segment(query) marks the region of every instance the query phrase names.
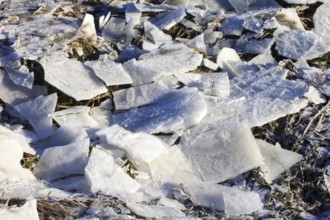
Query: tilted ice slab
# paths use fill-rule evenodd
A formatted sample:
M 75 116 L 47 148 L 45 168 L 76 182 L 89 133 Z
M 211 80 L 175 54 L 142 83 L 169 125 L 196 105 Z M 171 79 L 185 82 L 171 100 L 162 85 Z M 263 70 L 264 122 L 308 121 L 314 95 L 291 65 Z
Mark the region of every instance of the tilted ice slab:
M 72 143 L 64 146 L 57 146 L 46 149 L 41 156 L 40 160 L 37 164 L 35 168 L 34 173 L 38 178 L 43 179 L 49 182 L 61 178 L 71 175 L 84 173 L 84 169 L 87 164 L 88 160 L 89 148 L 90 142 L 88 138 L 78 141 Z
M 55 53 L 43 58 L 40 62 L 42 65 L 45 72 L 45 79 L 47 82 L 63 92 L 64 93 L 72 97 L 78 101 L 83 100 L 91 99 L 96 96 L 107 92 L 107 88 L 105 86 L 102 81 L 97 78 L 92 70 L 87 68 L 79 61 L 67 58 L 65 53 Z
M 152 23 L 154 23 L 159 29 L 168 30 L 173 26 L 181 21 L 186 15 L 185 9 L 179 8 L 178 9 L 158 15 L 158 16 L 153 19 Z
M 283 56 L 294 60 L 298 60 L 300 58 L 305 58 L 306 60 L 310 60 L 321 56 L 330 51 L 330 46 L 326 45 L 321 37 L 310 31 L 293 30 L 285 33 L 276 38 L 276 49 L 279 54 Z
M 115 196 L 125 196 L 125 194 L 130 194 L 136 192 L 140 188 L 140 184 L 134 180 L 127 174 L 125 173 L 123 169 L 114 162 L 112 155 L 104 150 L 106 149 L 93 148 L 87 165 L 85 169 L 85 175 L 89 184 L 91 188 L 91 192 L 95 193 L 100 192 L 104 194 L 109 194 Z
M 315 25 L 315 30 L 314 30 L 317 34 L 321 35 L 325 42 L 329 45 L 330 41 L 328 37 L 328 35 L 330 31 L 330 16 L 329 11 L 330 3 L 329 1 L 318 7 L 313 17 L 314 27 Z
M 257 0 L 228 0 L 230 3 L 235 9 L 238 13 L 243 13 L 248 11 L 249 5 L 250 5 L 256 1 Z
M 27 200 L 26 202 L 23 206 L 19 207 L 13 207 L 9 206 L 8 208 L 7 204 L 3 205 L 0 206 L 0 218 L 3 219 L 9 220 L 24 219 L 35 220 L 39 220 L 39 217 L 37 209 L 37 199 Z
M 273 145 L 259 139 L 255 139 L 260 149 L 262 155 L 264 159 L 264 165 L 260 166 L 261 171 L 263 172 L 263 176 L 265 180 L 269 183 L 270 183 L 275 179 L 283 172 L 288 169 L 303 158 L 300 154 L 288 150 L 282 149 L 280 145 L 279 144 Z
M 89 115 L 90 107 L 84 106 L 76 106 L 74 107 L 59 111 L 48 114 L 48 117 L 50 117 L 54 119 L 60 126 L 83 127 L 95 127 L 99 124 Z
M 146 106 L 126 112 L 113 115 L 114 123 L 119 125 L 129 130 L 142 131 L 148 133 L 171 133 L 183 129 L 188 128 L 200 122 L 204 118 L 207 113 L 206 105 L 203 94 L 195 89 L 188 89 L 186 88 L 175 91 L 168 92 L 168 93 Z
M 57 93 L 52 94 L 44 97 L 40 96 L 32 100 L 13 106 L 16 111 L 23 117 L 28 120 L 33 127 L 35 131 L 40 139 L 46 138 L 52 135 L 53 131 L 52 124 L 52 119 L 47 114 L 54 112 L 57 102 Z
M 304 82 L 301 82 L 286 80 L 286 72 L 275 67 L 274 68 L 258 71 L 260 72 L 247 73 L 234 78 L 231 82 L 231 97 L 235 99 L 245 98 L 245 102 L 244 107 L 245 111 L 241 116 L 246 119 L 250 127 L 261 126 L 269 122 L 285 116 L 289 114 L 295 113 L 307 106 L 308 100 L 303 97 L 308 88 Z
M 221 69 L 229 73 L 231 77 L 237 76 L 241 74 L 239 70 L 236 68 L 237 64 L 241 62 L 241 60 L 240 58 L 234 49 L 225 47 L 220 52 L 217 57 L 217 63 Z
M 231 122 L 203 123 L 185 131 L 180 141 L 180 145 L 184 154 L 186 155 L 191 162 L 193 166 L 201 175 L 204 181 L 217 183 L 236 176 L 257 167 L 261 165 L 263 161 L 261 154 L 249 127 L 246 123 Z
M 260 209 L 263 205 L 258 194 L 254 192 L 245 191 L 238 189 L 217 184 L 208 183 L 204 182 L 194 182 L 184 185 L 184 191 L 190 195 L 192 202 L 198 205 L 218 210 L 224 210 L 227 215 L 235 215 L 250 214 Z
M 15 84 L 12 81 L 3 69 L 0 69 L 0 99 L 1 99 L 5 102 L 11 105 L 15 105 L 24 102 L 37 97 L 41 95 L 46 95 L 46 88 L 41 86 L 35 86 L 31 89 L 26 88 Z
M 182 44 L 169 44 L 162 47 L 147 54 L 142 55 L 138 60 L 133 59 L 123 64 L 124 69 L 129 73 L 133 80 L 133 85 L 139 85 L 148 83 L 154 81 L 162 76 L 171 75 L 178 73 L 182 73 L 191 71 L 197 68 L 202 62 L 203 56 L 194 50 Z
M 132 80 L 129 74 L 123 69 L 122 64 L 118 63 L 115 62 L 109 59 L 105 56 L 99 56 L 101 57 L 97 60 L 93 61 L 86 61 L 84 64 L 89 67 L 92 68 L 98 78 L 99 78 L 107 85 L 105 86 L 117 85 L 132 84 Z

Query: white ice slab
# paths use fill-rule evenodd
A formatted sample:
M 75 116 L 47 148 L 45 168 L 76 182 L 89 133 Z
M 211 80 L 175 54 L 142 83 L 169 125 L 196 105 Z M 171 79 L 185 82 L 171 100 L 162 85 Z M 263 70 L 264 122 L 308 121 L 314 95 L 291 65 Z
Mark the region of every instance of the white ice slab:
M 102 37 L 109 40 L 117 40 L 121 35 L 124 29 L 126 21 L 125 19 L 114 17 L 112 17 L 103 28 L 102 31 Z
M 156 19 L 153 23 L 159 28 L 164 30 L 168 30 L 173 26 L 180 22 L 186 15 L 185 10 L 181 8 L 174 10 L 173 11 L 162 14 L 161 15 L 156 17 Z
M 237 71 L 235 67 L 237 63 L 240 63 L 241 61 L 240 57 L 238 55 L 234 49 L 224 47 L 220 52 L 217 57 L 217 63 L 220 67 L 223 70 L 227 72 L 232 76 L 236 76 L 240 75 L 240 72 Z
M 19 63 L 14 63 L 7 65 L 5 68 L 8 75 L 13 82 L 17 85 L 25 87 L 29 89 L 32 89 L 33 84 L 34 80 L 34 74 L 33 72 L 29 72 L 29 70 L 26 66 L 18 64 Z M 21 61 L 16 61 L 19 62 Z
M 92 68 L 98 78 L 99 77 L 107 86 L 116 85 L 132 84 L 132 80 L 129 74 L 123 69 L 122 64 L 118 63 L 115 62 L 111 60 L 105 55 L 101 55 L 99 59 L 94 61 L 86 61 L 84 64 L 89 67 Z
M 329 47 L 330 40 L 328 40 L 328 35 L 330 31 L 330 15 L 328 11 L 330 6 L 330 2 L 328 1 L 318 7 L 313 17 L 313 20 L 315 28 L 315 32 L 323 37 L 323 38 L 327 43 Z
M 133 85 L 139 85 L 148 83 L 154 81 L 162 76 L 171 75 L 178 73 L 182 73 L 191 71 L 197 68 L 201 64 L 203 56 L 194 50 L 185 46 L 182 44 L 169 44 L 164 46 L 159 49 L 146 54 L 141 56 L 139 60 L 134 59 L 127 62 L 123 64 L 124 69 L 129 73 L 133 80 Z
M 136 192 L 140 188 L 140 184 L 134 180 L 127 174 L 123 171 L 121 167 L 114 163 L 112 156 L 103 149 L 93 148 L 92 152 L 87 165 L 85 169 L 85 175 L 89 184 L 91 188 L 91 192 L 95 193 L 100 192 L 104 194 L 109 194 L 115 196 L 129 194 Z
M 241 36 L 242 32 L 244 28 L 243 27 L 244 18 L 242 16 L 234 15 L 234 16 L 226 18 L 222 23 L 220 27 L 221 32 L 225 35 L 234 36 Z
M 264 159 L 264 165 L 260 166 L 261 171 L 263 172 L 263 176 L 265 180 L 269 183 L 270 183 L 275 179 L 283 172 L 288 169 L 302 159 L 302 155 L 299 154 L 288 150 L 282 149 L 280 145 L 279 144 L 273 145 L 259 139 L 255 139 L 259 147 L 261 152 Z
M 113 115 L 114 123 L 119 125 L 129 130 L 140 131 L 148 133 L 171 133 L 179 130 L 188 128 L 200 122 L 204 118 L 207 113 L 206 104 L 202 93 L 197 91 L 197 89 L 185 89 L 169 92 L 152 103 L 150 105 L 126 112 Z
M 3 69 L 0 69 L 0 98 L 5 102 L 11 105 L 15 105 L 29 100 L 37 97 L 41 95 L 45 95 L 46 93 L 46 88 L 41 86 L 34 86 L 33 89 L 30 89 L 19 86 L 13 83 L 9 77 Z
M 268 64 L 276 66 L 278 63 L 270 53 L 265 53 L 267 54 L 260 54 L 256 56 L 247 63 L 249 64 L 264 65 Z
M 167 152 L 167 148 L 166 144 L 156 137 L 145 133 L 132 133 L 117 125 L 112 126 L 96 132 L 96 134 L 103 142 L 116 146 L 125 151 L 129 159 L 139 170 L 151 173 L 150 168 L 151 170 L 150 164 L 153 160 Z
M 323 96 L 315 87 L 311 86 L 310 85 L 308 90 L 304 95 L 309 101 L 315 104 L 319 104 L 327 102 L 326 101 Z
M 186 209 L 184 205 L 176 200 L 174 199 L 170 199 L 166 197 L 161 197 L 161 199 L 159 200 L 157 204 L 160 205 L 161 205 L 177 209 L 184 210 Z
M 230 92 L 230 86 L 229 79 L 227 73 L 221 72 L 219 73 L 198 73 L 200 74 L 191 73 L 175 74 L 175 77 L 181 82 L 185 85 L 189 87 L 196 87 L 202 92 L 207 95 L 211 95 L 220 97 L 225 98 L 229 96 Z
M 89 137 L 83 128 L 78 128 L 62 126 L 61 127 L 55 130 L 53 135 L 50 138 L 46 146 L 46 147 L 63 146 L 71 144 L 75 142 L 81 141 Z
M 170 42 L 172 41 L 172 37 L 171 36 L 166 34 L 155 25 L 150 22 L 151 21 L 146 20 L 144 23 L 144 28 L 145 36 L 155 43 L 156 45 L 160 45 L 162 43 L 166 42 Z
M 54 112 L 57 102 L 57 93 L 52 94 L 44 97 L 40 96 L 32 100 L 13 106 L 16 111 L 23 117 L 29 121 L 40 138 L 46 138 L 52 135 L 53 131 L 52 124 L 52 119 L 47 114 Z
M 283 8 L 277 12 L 275 17 L 277 22 L 277 28 L 273 34 L 276 37 L 288 31 L 293 30 L 305 30 L 305 29 L 302 22 L 299 17 L 297 12 L 295 8 Z
M 206 58 L 204 58 L 203 61 L 203 65 L 208 68 L 212 70 L 217 70 L 219 66 L 217 65 L 219 64 L 215 63 L 212 61 Z
M 228 0 L 233 7 L 235 8 L 236 12 L 241 13 L 247 12 L 249 7 L 249 5 L 250 5 L 256 1 L 257 0 Z
M 87 138 L 80 141 L 75 142 L 64 146 L 58 146 L 49 148 L 45 150 L 35 168 L 34 172 L 37 177 L 44 180 L 50 182 L 57 179 L 76 174 L 84 174 L 84 169 L 88 161 L 89 148 L 90 142 Z
M 292 30 L 294 31 L 289 31 L 280 36 L 276 40 L 276 49 L 279 54 L 283 56 L 291 59 L 296 60 L 303 57 L 307 60 L 310 60 L 321 56 L 330 51 L 330 47 L 326 45 L 321 37 L 310 31 L 306 31 Z
M 45 79 L 47 82 L 63 92 L 64 93 L 72 97 L 78 101 L 90 99 L 100 94 L 108 92 L 105 86 L 102 81 L 97 78 L 92 70 L 88 69 L 80 62 L 76 60 L 66 58 L 66 53 L 55 53 L 50 56 L 42 58 L 40 62 L 42 65 L 45 72 Z
M 86 13 L 81 26 L 80 29 L 81 32 L 85 40 L 92 43 L 92 44 L 96 43 L 97 39 L 97 35 L 94 20 L 94 16 L 91 14 Z
M 164 206 L 154 205 L 147 205 L 129 202 L 128 204 L 127 202 L 127 207 L 133 212 L 138 215 L 147 218 L 161 219 L 165 218 L 172 219 L 186 219 L 186 215 L 181 211 L 178 209 Z
M 116 91 L 113 94 L 115 106 L 117 110 L 134 108 L 148 104 L 154 101 L 162 96 L 168 92 L 175 89 L 166 85 L 162 82 L 160 82 L 156 81 L 156 82 L 144 85 Z
M 99 124 L 90 116 L 89 111 L 90 113 L 90 107 L 84 106 L 75 106 L 73 107 L 59 111 L 48 114 L 48 116 L 55 120 L 60 126 L 83 127 L 95 127 Z
M 11 207 L 13 206 L 8 207 L 7 205 L 1 205 L 0 208 L 0 218 L 2 219 L 11 220 L 24 219 L 35 220 L 39 220 L 39 217 L 37 209 L 37 201 L 36 199 L 32 199 L 27 201 L 26 202 L 23 206 L 19 207 Z
M 246 123 L 224 122 L 217 122 L 219 123 L 202 124 L 187 130 L 183 135 L 180 142 L 180 145 L 184 154 L 188 157 L 196 171 L 198 171 L 202 177 L 204 181 L 217 183 L 236 176 L 257 167 L 261 165 L 263 161 L 261 154 L 249 127 Z
M 206 207 L 218 210 L 224 210 L 227 215 L 235 215 L 250 214 L 262 208 L 263 205 L 258 194 L 254 192 L 245 191 L 217 184 L 208 183 L 204 182 L 194 182 L 196 183 L 185 184 L 184 187 L 185 192 L 189 194 L 191 199 L 195 204 Z
M 28 143 L 26 137 L 22 135 L 11 130 L 1 125 L 0 126 L 0 135 L 6 136 L 6 137 L 15 139 L 16 140 L 19 142 L 19 146 L 21 147 L 24 152 L 32 154 L 35 154 L 36 152 Z

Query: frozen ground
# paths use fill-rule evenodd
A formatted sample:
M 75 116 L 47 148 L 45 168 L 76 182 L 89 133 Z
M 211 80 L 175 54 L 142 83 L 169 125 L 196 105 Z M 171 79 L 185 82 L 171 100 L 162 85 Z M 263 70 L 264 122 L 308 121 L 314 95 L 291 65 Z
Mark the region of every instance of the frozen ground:
M 24 0 L 0 1 L 0 156 L 0 219 L 252 219 L 330 219 L 330 101 L 330 42 L 327 35 L 330 30 L 330 1 L 248 0 L 169 0 L 161 1 L 77 0 L 73 1 L 55 0 L 28 1 Z

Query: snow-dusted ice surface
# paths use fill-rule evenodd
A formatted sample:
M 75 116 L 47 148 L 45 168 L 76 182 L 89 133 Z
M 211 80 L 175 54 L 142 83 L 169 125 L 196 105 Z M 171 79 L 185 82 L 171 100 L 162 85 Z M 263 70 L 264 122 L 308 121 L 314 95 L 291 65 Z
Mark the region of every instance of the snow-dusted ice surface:
M 11 220 L 20 219 L 39 220 L 39 217 L 37 209 L 37 201 L 36 199 L 32 199 L 27 201 L 26 201 L 24 205 L 20 207 L 9 207 L 7 204 L 3 205 L 0 206 L 0 218 L 2 219 Z

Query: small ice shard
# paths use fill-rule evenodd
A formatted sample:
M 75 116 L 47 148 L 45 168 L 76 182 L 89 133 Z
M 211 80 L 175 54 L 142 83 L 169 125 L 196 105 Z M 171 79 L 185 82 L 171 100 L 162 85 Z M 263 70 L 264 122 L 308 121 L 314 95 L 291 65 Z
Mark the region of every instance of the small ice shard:
M 265 65 L 270 64 L 276 66 L 278 65 L 278 63 L 270 53 L 266 53 L 264 54 L 260 54 L 251 59 L 248 63 L 248 64 Z
M 179 130 L 188 128 L 200 122 L 204 118 L 207 113 L 206 105 L 203 94 L 192 87 L 191 89 L 186 88 L 175 91 L 172 91 L 167 93 L 158 99 L 146 106 L 133 110 L 113 115 L 114 123 L 119 125 L 127 129 L 137 131 L 142 131 L 148 133 L 171 133 Z
M 27 141 L 26 137 L 7 128 L 1 125 L 0 126 L 0 135 L 3 135 L 9 138 L 11 138 L 15 139 L 19 142 L 19 146 L 21 147 L 24 152 L 31 154 L 35 154 L 37 152 L 32 148 L 31 148 Z
M 264 173 L 264 179 L 269 183 L 270 183 L 275 179 L 283 172 L 288 169 L 302 159 L 302 156 L 299 154 L 288 150 L 282 149 L 280 145 L 279 144 L 273 145 L 259 139 L 255 139 L 260 149 L 262 155 L 264 159 L 264 165 L 260 166 L 261 171 Z
M 217 63 L 215 63 L 212 61 L 206 58 L 204 58 L 203 61 L 203 66 L 204 66 L 212 70 L 217 70 L 219 67 Z
M 262 208 L 263 205 L 258 194 L 254 192 L 245 191 L 238 189 L 217 184 L 202 182 L 194 182 L 184 185 L 184 191 L 190 195 L 190 199 L 196 204 L 202 206 L 218 210 L 224 210 L 227 215 L 237 215 L 250 214 Z
M 178 73 L 182 73 L 191 71 L 197 68 L 202 62 L 203 56 L 194 50 L 182 44 L 169 44 L 164 46 L 159 49 L 155 50 L 141 56 L 139 60 L 134 59 L 127 62 L 123 64 L 124 69 L 129 73 L 133 80 L 133 85 L 140 85 L 155 81 L 162 76 L 172 75 Z
M 25 88 L 17 85 L 13 83 L 9 77 L 3 69 L 0 69 L 0 99 L 1 99 L 5 102 L 11 105 L 15 105 L 35 98 L 41 95 L 45 95 L 46 93 L 46 88 L 41 86 L 35 86 L 31 89 Z
M 88 161 L 88 158 L 90 142 L 88 138 L 63 146 L 57 146 L 46 149 L 41 156 L 40 160 L 37 164 L 34 171 L 37 178 L 43 179 L 49 182 L 61 178 L 71 175 L 84 173 L 84 169 Z
M 146 218 L 163 219 L 163 218 L 174 219 L 185 219 L 186 215 L 181 211 L 177 208 L 173 208 L 164 206 L 154 205 L 147 205 L 130 202 L 129 201 L 126 205 L 130 210 L 139 216 L 142 216 Z
M 157 19 L 153 22 L 159 29 L 168 30 L 173 26 L 180 22 L 186 15 L 186 13 L 184 9 L 180 8 L 179 9 L 173 10 L 173 11 L 161 14 L 154 19 Z
M 91 192 L 94 193 L 100 192 L 104 194 L 109 194 L 115 196 L 117 196 L 134 193 L 140 188 L 140 184 L 134 180 L 127 174 L 123 171 L 121 167 L 116 164 L 115 163 L 111 154 L 107 153 L 105 149 L 93 148 L 87 165 L 85 169 L 85 175 L 89 184 L 91 188 Z
M 206 51 L 206 45 L 204 39 L 204 33 L 203 33 L 199 35 L 198 35 L 189 41 L 188 44 L 191 48 L 193 48 L 197 49 L 201 51 Z
M 198 171 L 202 177 L 204 181 L 217 183 L 237 176 L 261 165 L 263 161 L 259 148 L 251 132 L 250 128 L 246 123 L 224 122 L 216 122 L 218 123 L 208 124 L 204 123 L 194 127 L 185 131 L 180 141 L 180 145 L 184 154 L 188 157 L 196 171 Z
M 90 107 L 84 106 L 75 106 L 73 107 L 59 111 L 48 114 L 48 117 L 50 117 L 54 119 L 60 126 L 83 127 L 95 127 L 99 124 L 90 116 L 89 111 L 90 111 Z
M 305 91 L 306 93 L 307 87 L 303 81 L 298 82 L 285 79 L 287 73 L 277 67 L 273 67 L 273 68 L 261 70 L 258 72 L 254 72 L 246 73 L 234 78 L 231 82 L 231 97 L 235 99 L 245 98 L 244 108 L 245 112 L 242 116 L 246 119 L 250 127 L 261 126 L 269 122 L 293 113 L 299 112 L 302 108 L 306 107 L 308 103 L 307 99 L 303 98 Z
M 330 15 L 328 12 L 330 6 L 330 2 L 328 1 L 318 7 L 313 17 L 313 20 L 315 28 L 315 32 L 324 38 L 324 39 L 327 43 L 328 46 L 330 42 L 328 39 L 328 35 L 330 31 Z
M 273 35 L 276 36 L 278 36 L 286 32 L 286 31 L 295 30 L 305 30 L 305 29 L 302 22 L 299 17 L 297 12 L 296 9 L 292 8 L 284 8 L 282 9 L 276 13 L 275 17 L 278 24 L 277 30 L 275 31 Z
M 52 123 L 52 119 L 47 114 L 54 112 L 57 102 L 57 93 L 52 94 L 44 97 L 40 96 L 32 100 L 13 106 L 16 111 L 23 117 L 29 121 L 40 138 L 46 138 L 52 135 L 53 133 Z
M 153 181 L 165 183 L 170 183 L 178 185 L 193 181 L 201 181 L 201 178 L 199 174 L 195 172 L 190 162 L 178 146 L 174 145 L 168 149 L 167 153 L 161 155 L 157 158 L 152 161 L 149 165 Z
M 156 26 L 149 21 L 147 19 L 144 23 L 144 30 L 145 36 L 149 39 L 157 46 L 158 46 L 165 42 L 170 42 L 172 41 L 172 37 L 171 36 L 166 34 Z
M 322 94 L 315 88 L 316 87 L 310 86 L 308 90 L 304 95 L 304 96 L 309 99 L 308 100 L 315 104 L 319 104 L 324 103 L 327 101 L 323 98 Z
M 241 36 L 242 33 L 244 28 L 243 27 L 244 19 L 240 16 L 236 15 L 228 18 L 223 21 L 220 27 L 220 31 L 225 35 L 234 36 Z
M 244 48 L 244 52 L 246 53 L 255 54 L 264 54 L 271 53 L 271 48 L 275 41 L 275 39 L 273 38 L 265 38 L 267 39 L 259 40 L 252 40 L 248 41 Z
M 307 60 L 310 60 L 321 56 L 326 53 L 330 51 L 330 47 L 326 45 L 323 41 L 321 37 L 310 31 L 303 31 L 295 30 L 293 31 L 289 31 L 280 36 L 276 38 L 276 49 L 279 54 L 283 56 L 291 59 L 296 60 L 303 57 Z
M 37 209 L 37 201 L 36 199 L 33 199 L 26 201 L 24 205 L 20 207 L 12 207 L 5 205 L 1 205 L 0 208 L 0 218 L 2 219 L 11 220 L 24 219 L 35 220 L 39 220 L 39 217 Z
M 176 200 L 174 199 L 170 199 L 165 197 L 161 197 L 161 198 L 158 202 L 158 203 L 156 204 L 161 205 L 177 209 L 184 210 L 186 209 L 184 205 Z
M 196 74 L 192 73 L 176 74 L 175 77 L 177 77 L 179 81 L 189 87 L 195 87 L 197 88 L 205 94 L 207 95 L 211 95 L 220 97 L 225 98 L 229 96 L 230 92 L 230 84 L 229 79 L 227 73 L 204 73 Z
M 151 173 L 150 168 L 151 170 L 150 164 L 153 160 L 167 152 L 167 148 L 166 144 L 156 137 L 145 133 L 132 133 L 117 125 L 113 125 L 113 126 L 97 131 L 96 134 L 100 139 L 112 146 L 116 146 L 125 151 L 129 159 L 139 170 Z
M 85 39 L 89 42 L 93 43 L 92 44 L 96 43 L 97 39 L 97 35 L 95 26 L 94 21 L 94 16 L 90 14 L 86 13 L 84 19 L 80 28 L 80 30 L 84 38 Z
M 217 57 L 217 63 L 220 67 L 222 69 L 227 72 L 232 76 L 236 76 L 240 75 L 240 72 L 237 71 L 235 67 L 237 63 L 240 63 L 241 61 L 240 57 L 238 55 L 234 49 L 224 47 L 220 52 Z
M 249 5 L 250 5 L 256 1 L 257 0 L 228 0 L 233 7 L 235 8 L 236 12 L 240 13 L 244 13 L 248 11 Z
M 103 28 L 109 20 L 111 15 L 111 12 L 108 12 L 108 14 L 100 16 L 99 21 L 99 30 L 102 30 Z
M 126 20 L 121 18 L 113 17 L 112 17 L 103 28 L 102 31 L 102 37 L 109 40 L 116 40 L 120 38 L 125 26 Z
M 82 63 L 76 60 L 66 58 L 66 53 L 55 53 L 49 56 L 42 58 L 40 62 L 44 68 L 45 74 L 45 79 L 47 82 L 63 92 L 64 93 L 72 97 L 78 101 L 83 100 L 91 99 L 96 96 L 107 92 L 107 89 L 103 83 L 96 77 L 91 69 L 87 69 Z
M 34 74 L 29 71 L 28 67 L 24 66 L 26 65 L 21 65 L 17 66 L 14 64 L 6 66 L 5 67 L 6 71 L 11 80 L 17 85 L 25 87 L 29 89 L 31 89 L 33 85 L 34 79 Z
M 121 90 L 120 90 L 113 92 L 114 102 L 115 106 L 117 110 L 134 108 L 148 104 L 154 101 L 158 98 L 159 98 L 171 90 L 175 88 L 171 88 L 161 81 L 156 81 L 156 82 L 149 84 L 144 85 Z

